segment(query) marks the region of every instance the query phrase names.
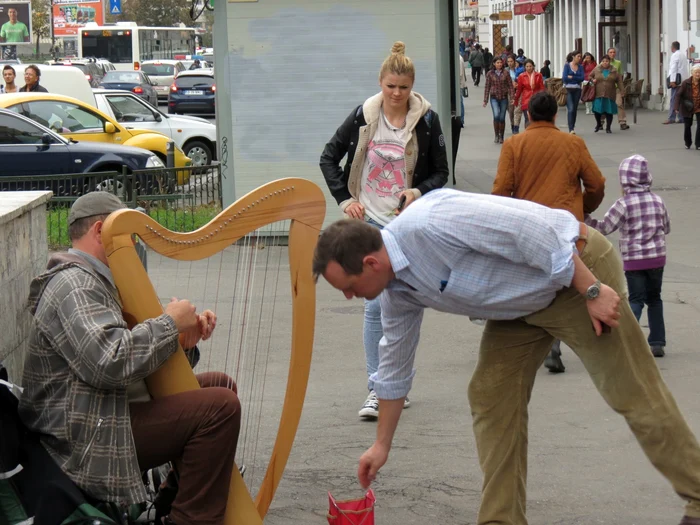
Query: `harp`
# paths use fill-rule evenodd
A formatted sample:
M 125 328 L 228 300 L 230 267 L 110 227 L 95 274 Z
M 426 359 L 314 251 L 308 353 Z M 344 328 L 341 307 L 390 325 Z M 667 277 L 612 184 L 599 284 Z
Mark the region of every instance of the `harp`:
M 280 481 L 290 453 L 301 415 L 309 374 L 314 332 L 315 310 L 315 286 L 311 268 L 313 252 L 325 215 L 325 199 L 319 187 L 306 179 L 288 178 L 268 183 L 244 196 L 220 213 L 206 225 L 190 233 L 177 233 L 164 228 L 144 213 L 133 210 L 121 210 L 110 215 L 103 228 L 103 240 L 112 273 L 122 301 L 125 319 L 130 326 L 162 314 L 162 302 L 132 242 L 133 234 L 137 235 L 149 248 L 149 272 L 152 255 L 175 261 L 197 261 L 214 256 L 222 258 L 227 251 L 238 251 L 248 249 L 246 253 L 261 250 L 260 243 L 265 241 L 260 229 L 271 225 L 288 224 L 288 244 L 289 286 L 284 293 L 289 293 L 291 306 L 291 351 L 285 391 L 278 396 L 282 406 L 279 415 L 279 424 L 264 475 L 254 497 L 242 477 L 237 468 L 233 468 L 225 521 L 226 525 L 249 525 L 262 524 Z M 155 399 L 200 387 L 187 358 L 181 348 L 160 369 L 145 380 L 150 393 Z M 219 286 L 231 286 L 231 279 L 218 282 Z M 276 233 L 271 228 L 266 237 Z M 245 419 L 245 403 L 241 397 Z M 241 241 L 249 243 L 241 248 Z

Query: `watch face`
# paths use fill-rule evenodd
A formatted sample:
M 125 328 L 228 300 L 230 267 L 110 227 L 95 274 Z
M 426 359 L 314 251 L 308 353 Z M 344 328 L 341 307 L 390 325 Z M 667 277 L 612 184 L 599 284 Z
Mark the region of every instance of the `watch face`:
M 600 292 L 600 285 L 597 283 L 595 283 L 589 287 L 586 294 L 588 299 L 594 299 L 598 297 Z

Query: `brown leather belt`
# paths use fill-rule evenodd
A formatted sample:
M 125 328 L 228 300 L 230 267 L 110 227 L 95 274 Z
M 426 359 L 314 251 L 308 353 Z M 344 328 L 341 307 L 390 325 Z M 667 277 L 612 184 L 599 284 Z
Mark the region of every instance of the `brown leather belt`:
M 582 253 L 584 248 L 587 243 L 588 233 L 588 226 L 584 223 L 580 223 L 580 230 L 579 237 L 575 244 L 578 251 L 579 255 Z

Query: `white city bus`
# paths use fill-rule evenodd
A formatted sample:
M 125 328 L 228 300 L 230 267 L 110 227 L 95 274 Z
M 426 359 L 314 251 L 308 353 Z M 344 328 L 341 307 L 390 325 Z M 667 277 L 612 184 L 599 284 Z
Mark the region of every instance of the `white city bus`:
M 133 22 L 117 22 L 116 24 L 99 26 L 93 23 L 89 23 L 81 29 L 78 41 L 78 50 L 79 56 L 84 58 L 91 57 L 106 59 L 113 63 L 118 70 L 138 70 L 142 62 L 146 60 L 171 59 L 176 55 L 183 54 L 193 54 L 195 50 L 195 28 L 182 27 L 151 27 L 139 26 Z

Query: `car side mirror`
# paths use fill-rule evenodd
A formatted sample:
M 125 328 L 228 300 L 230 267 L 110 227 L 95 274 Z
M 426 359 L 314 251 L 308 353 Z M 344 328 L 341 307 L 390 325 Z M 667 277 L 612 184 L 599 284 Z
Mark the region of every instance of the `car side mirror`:
M 154 113 L 154 118 L 156 122 L 162 122 L 162 116 L 158 113 Z
M 41 138 L 42 144 L 47 146 L 51 144 L 52 144 L 53 141 L 51 136 L 48 134 L 44 133 Z
M 113 123 L 109 122 L 106 122 L 105 125 L 105 132 L 109 134 L 113 134 L 117 132 L 117 128 L 116 127 Z

